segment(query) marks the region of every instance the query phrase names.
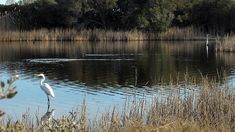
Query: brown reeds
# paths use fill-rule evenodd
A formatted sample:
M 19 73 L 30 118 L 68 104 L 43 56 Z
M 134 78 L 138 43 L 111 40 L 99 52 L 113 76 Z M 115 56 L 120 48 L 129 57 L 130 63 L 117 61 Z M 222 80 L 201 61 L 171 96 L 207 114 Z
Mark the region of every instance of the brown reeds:
M 42 29 L 27 31 L 0 31 L 1 35 L 0 37 L 0 41 L 54 41 L 143 41 L 164 40 L 203 40 L 205 39 L 205 35 L 198 30 L 197 30 L 192 27 L 188 27 L 190 28 L 172 28 L 165 32 L 160 33 L 148 32 L 144 32 L 135 30 L 129 31 L 122 31 L 100 30 L 97 29 L 93 30 L 87 30 L 65 29 Z
M 195 40 L 199 41 L 207 39 L 204 37 L 206 36 L 205 33 L 203 33 L 200 29 L 192 27 L 188 27 L 184 28 L 172 27 L 174 28 L 171 28 L 165 32 L 160 33 L 158 37 L 158 39 L 162 40 L 177 41 L 187 40 L 188 41 L 197 41 Z
M 223 52 L 235 52 L 235 35 L 226 35 L 226 36 L 219 40 L 220 39 L 217 39 L 216 44 L 216 51 Z
M 125 102 L 125 104 L 121 107 L 114 107 L 112 111 L 103 114 L 98 116 L 97 119 L 87 120 L 86 105 L 84 100 L 80 112 L 70 112 L 70 114 L 64 116 L 60 119 L 55 119 L 42 126 L 33 125 L 29 116 L 24 116 L 22 121 L 14 121 L 8 120 L 5 124 L 1 121 L 0 130 L 3 131 L 54 131 L 98 131 L 102 132 L 105 131 L 126 132 L 137 131 L 141 132 L 150 131 L 162 132 L 167 131 L 186 131 L 197 132 L 202 131 L 209 132 L 220 131 L 227 132 L 235 130 L 235 92 L 226 82 L 223 86 L 212 81 L 209 82 L 207 78 L 202 77 L 202 83 L 197 90 L 189 88 L 185 90 L 180 89 L 180 86 L 175 86 L 170 93 L 165 95 L 161 94 L 151 100 L 145 99 L 139 99 L 135 98 Z M 185 85 L 186 89 L 191 86 Z

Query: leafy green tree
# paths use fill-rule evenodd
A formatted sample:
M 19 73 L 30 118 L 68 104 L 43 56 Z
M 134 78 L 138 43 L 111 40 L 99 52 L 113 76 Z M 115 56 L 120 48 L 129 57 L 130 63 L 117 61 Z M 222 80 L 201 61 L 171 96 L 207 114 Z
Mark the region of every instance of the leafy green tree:
M 145 31 L 160 32 L 164 31 L 173 26 L 183 27 L 188 26 L 195 26 L 204 29 L 205 32 L 211 32 L 223 34 L 233 32 L 235 31 L 235 0 L 21 0 L 18 5 L 4 6 L 0 6 L 0 10 L 1 14 L 10 13 L 15 17 L 16 23 L 20 25 L 21 29 L 45 28 L 65 27 L 65 28 L 73 26 L 74 24 L 78 27 L 83 28 L 96 28 L 120 30 L 130 30 L 135 29 Z
M 209 1 L 204 0 L 203 1 L 194 6 L 193 15 L 193 19 L 194 23 L 192 23 L 198 27 L 202 27 L 204 28 L 206 32 L 211 32 L 223 34 L 231 29 L 228 23 L 230 21 L 229 18 L 230 11 L 234 2 L 233 0 L 207 0 Z
M 117 5 L 118 10 L 120 15 L 119 14 L 120 19 L 119 24 L 120 24 L 122 29 L 128 29 L 126 30 L 138 28 L 139 29 L 144 29 L 147 25 L 148 27 L 148 21 L 146 17 L 146 11 L 144 11 L 144 9 L 147 3 L 147 1 L 143 0 L 137 1 L 139 0 L 118 0 Z
M 172 21 L 172 26 L 176 26 L 180 27 L 191 26 L 193 22 L 192 23 L 192 19 L 193 7 L 201 1 L 199 0 L 175 0 L 174 2 L 175 6 L 174 13 L 173 11 L 174 17 L 174 19 Z
M 150 26 L 150 30 L 159 32 L 167 30 L 167 29 L 171 24 L 172 18 L 173 20 L 173 15 L 172 10 L 173 12 L 173 7 L 172 7 L 170 2 L 169 1 L 161 0 L 150 0 L 149 6 L 150 4 L 148 11 L 149 9 L 149 18 Z
M 230 10 L 228 23 L 230 24 L 228 24 L 230 31 L 231 32 L 235 32 L 235 16 L 234 18 L 235 14 L 235 1 L 231 6 L 231 10 Z
M 109 23 L 110 23 L 109 21 L 110 17 L 113 17 L 109 15 L 112 14 L 116 11 L 113 9 L 117 6 L 116 5 L 117 0 L 87 0 L 87 4 L 89 9 L 91 9 L 88 11 L 93 13 L 92 15 L 92 19 L 91 17 L 89 18 L 91 22 L 98 24 L 101 27 L 105 29 L 108 27 L 109 27 Z
M 45 28 L 64 27 L 69 27 L 74 23 L 76 23 L 77 17 L 78 12 L 81 10 L 81 7 L 78 1 L 79 0 L 37 0 L 37 1 L 31 4 L 26 5 L 22 6 L 22 9 L 20 15 L 23 23 L 27 23 L 21 26 L 27 29 L 38 28 L 47 27 Z

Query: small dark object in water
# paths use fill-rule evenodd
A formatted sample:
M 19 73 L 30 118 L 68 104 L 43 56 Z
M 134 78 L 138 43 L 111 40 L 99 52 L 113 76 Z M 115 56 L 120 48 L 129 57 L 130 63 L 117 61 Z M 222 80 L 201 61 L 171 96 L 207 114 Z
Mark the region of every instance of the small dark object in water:
M 6 113 L 0 110 L 0 117 L 1 117 Z
M 1 88 L 4 88 L 5 86 L 5 84 L 2 80 L 1 82 Z
M 13 92 L 15 93 L 7 94 L 7 98 L 10 99 L 14 97 L 18 92 L 17 91 Z
M 16 90 L 15 92 L 13 88 L 9 88 L 7 96 L 8 100 L 9 99 L 13 98 L 18 92 Z

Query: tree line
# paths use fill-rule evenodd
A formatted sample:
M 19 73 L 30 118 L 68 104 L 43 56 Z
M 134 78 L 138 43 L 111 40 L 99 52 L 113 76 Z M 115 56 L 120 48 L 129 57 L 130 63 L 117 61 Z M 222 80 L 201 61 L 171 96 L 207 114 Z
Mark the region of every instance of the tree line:
M 74 27 L 80 29 L 94 29 L 119 30 L 131 30 L 135 29 L 144 31 L 159 32 L 165 31 L 171 27 L 183 27 L 192 26 L 197 27 L 207 32 L 212 32 L 218 34 L 230 33 L 235 31 L 235 0 L 24 0 L 8 6 L 1 4 L 0 9 L 1 14 L 5 12 L 10 12 L 15 19 L 17 26 L 22 29 L 55 28 L 67 28 Z

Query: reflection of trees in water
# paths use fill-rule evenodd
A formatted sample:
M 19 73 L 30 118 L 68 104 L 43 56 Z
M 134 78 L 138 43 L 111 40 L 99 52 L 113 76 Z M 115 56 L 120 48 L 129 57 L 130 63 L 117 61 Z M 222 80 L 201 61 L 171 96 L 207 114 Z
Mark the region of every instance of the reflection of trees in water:
M 149 84 L 168 83 L 173 81 L 173 83 L 177 81 L 181 82 L 185 80 L 185 75 L 188 74 L 191 78 L 196 79 L 201 79 L 201 75 L 207 75 L 212 78 L 217 77 L 217 73 L 224 75 L 223 73 L 226 69 L 223 68 L 227 65 L 224 61 L 218 61 L 214 52 L 213 47 L 210 47 L 208 56 L 207 58 L 206 47 L 204 42 L 181 42 L 179 43 L 165 42 L 158 45 L 151 43 L 149 45 L 146 49 L 145 54 L 137 63 L 139 66 L 139 70 L 138 68 L 140 79 L 145 78 L 141 81 L 150 81 Z
M 40 125 L 44 126 L 45 125 L 51 125 L 54 120 L 53 118 L 55 113 L 55 109 L 51 109 L 51 111 L 49 105 L 48 104 L 48 108 L 45 114 L 41 117 L 40 124 Z
M 83 57 L 84 54 L 89 53 L 94 53 L 101 54 L 106 53 L 115 54 L 134 53 L 142 52 L 143 50 L 143 43 L 139 42 L 139 43 L 132 42 L 130 43 L 114 42 L 116 43 L 110 42 L 98 42 L 94 43 L 84 42 L 36 42 L 24 43 L 20 42 L 18 43 L 11 42 L 13 43 L 9 43 L 1 44 L 0 53 L 0 62 L 13 60 L 11 61 L 13 61 L 21 59 L 34 58 L 53 58 L 57 57 L 70 58 L 79 58 Z
M 186 73 L 195 78 L 201 79 L 201 75 L 217 75 L 217 71 L 222 74 L 225 69 L 221 69 L 231 63 L 232 57 L 226 57 L 226 59 L 219 59 L 214 52 L 213 47 L 209 47 L 209 53 L 207 58 L 206 49 L 204 42 L 129 42 L 131 43 L 119 42 L 114 43 L 108 42 L 87 43 L 89 42 L 68 43 L 44 42 L 46 43 L 34 42 L 35 43 L 25 44 L 24 43 L 18 44 L 13 43 L 11 44 L 3 44 L 0 50 L 1 56 L 0 61 L 9 60 L 14 60 L 33 58 L 72 58 L 95 59 L 123 59 L 127 58 L 135 61 L 88 61 L 90 60 L 49 64 L 37 63 L 22 63 L 24 64 L 22 68 L 27 72 L 32 72 L 33 75 L 36 72 L 46 72 L 47 76 L 51 79 L 70 81 L 77 83 L 84 83 L 89 86 L 104 85 L 114 85 L 118 84 L 126 86 L 127 85 L 134 85 L 136 81 L 136 86 L 149 85 L 154 85 L 163 82 L 167 83 L 173 80 L 183 80 Z M 137 75 L 132 67 L 136 65 Z
M 47 72 L 48 73 L 44 73 L 48 76 L 48 78 L 55 80 L 68 82 L 70 81 L 80 83 L 84 83 L 89 86 L 102 85 L 113 85 L 118 84 L 129 85 L 133 84 L 135 75 L 134 69 L 130 68 L 136 62 L 132 61 L 116 61 L 112 62 L 108 61 L 76 61 L 74 62 L 66 62 L 58 64 L 37 64 L 39 63 L 25 64 L 24 67 L 25 71 L 30 73 L 31 74 L 36 73 Z
M 235 53 L 228 52 L 224 52 L 222 53 L 220 52 L 216 54 L 216 58 L 217 60 L 216 61 L 222 62 L 228 66 L 235 66 L 235 56 L 234 58 L 235 54 Z

